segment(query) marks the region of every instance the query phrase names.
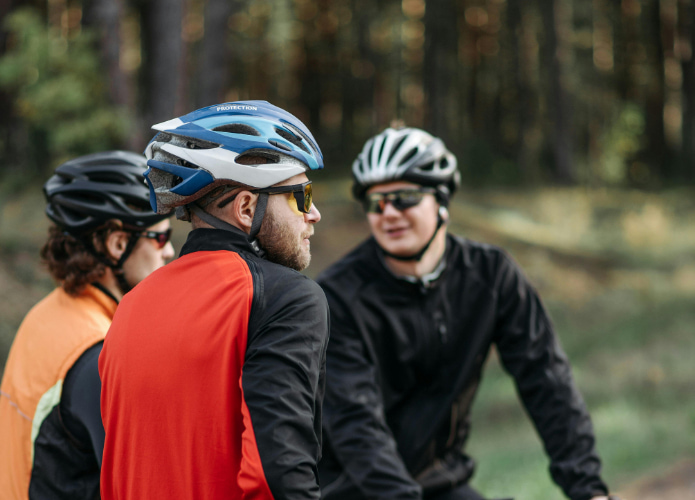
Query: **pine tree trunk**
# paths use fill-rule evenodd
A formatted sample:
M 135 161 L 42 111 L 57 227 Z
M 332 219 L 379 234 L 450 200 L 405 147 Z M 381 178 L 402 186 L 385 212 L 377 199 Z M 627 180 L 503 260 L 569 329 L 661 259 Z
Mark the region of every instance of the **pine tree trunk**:
M 424 69 L 423 82 L 426 102 L 425 127 L 430 133 L 441 138 L 446 142 L 452 142 L 457 134 L 459 126 L 457 111 L 459 109 L 458 102 L 457 68 L 458 36 L 456 1 L 435 1 L 426 3 L 425 18 L 425 32 Z
M 546 65 L 550 70 L 550 115 L 552 127 L 552 131 L 549 135 L 552 142 L 551 146 L 554 163 L 554 172 L 557 181 L 564 183 L 572 183 L 575 179 L 573 160 L 573 142 L 571 96 L 567 87 L 564 72 L 563 63 L 560 57 L 560 50 L 568 50 L 567 47 L 561 46 L 562 42 L 558 36 L 558 24 L 561 19 L 562 0 L 540 0 L 546 44 L 544 50 Z
M 207 0 L 205 11 L 204 37 L 202 41 L 202 48 L 200 58 L 198 94 L 196 101 L 196 108 L 223 102 L 230 83 L 230 71 L 233 67 L 232 63 L 233 55 L 231 51 L 228 33 L 229 18 L 240 9 L 240 2 L 236 0 Z
M 143 50 L 144 54 L 142 68 L 145 92 L 143 103 L 145 121 L 147 126 L 174 118 L 179 110 L 180 95 L 182 87 L 183 43 L 181 32 L 183 9 L 183 0 L 150 0 L 142 3 L 143 8 L 142 15 Z

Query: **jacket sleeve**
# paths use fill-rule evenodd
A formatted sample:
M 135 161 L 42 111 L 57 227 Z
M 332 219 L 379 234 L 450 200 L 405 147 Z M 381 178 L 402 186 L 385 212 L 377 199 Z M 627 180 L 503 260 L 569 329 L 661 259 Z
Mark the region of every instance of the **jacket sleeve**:
M 600 460 L 595 449 L 595 441 L 592 424 L 585 404 L 572 379 L 570 365 L 559 343 L 548 316 L 535 291 L 526 280 L 519 269 L 509 257 L 502 255 L 497 282 L 499 310 L 496 326 L 496 344 L 504 367 L 514 378 L 518 392 L 526 409 L 543 441 L 546 452 L 551 460 L 550 471 L 554 480 L 564 491 L 568 497 L 574 500 L 584 500 L 596 495 L 605 495 L 608 489 L 600 477 Z
M 377 369 L 367 352 L 367 348 L 359 333 L 349 308 L 334 294 L 326 290 L 331 312 L 331 336 L 327 356 L 327 381 L 326 400 L 324 405 L 326 438 L 338 461 L 351 481 L 367 499 L 421 499 L 421 488 L 411 477 L 397 449 L 397 445 L 385 419 L 384 404 L 377 379 Z M 331 485 L 323 485 L 328 490 Z
M 294 272 L 289 278 L 282 276 L 277 279 L 258 278 L 255 288 L 263 292 L 254 295 L 246 354 L 242 371 L 241 384 L 243 395 L 244 430 L 242 437 L 242 465 L 239 482 L 247 497 L 268 498 L 268 490 L 274 499 L 320 499 L 317 469 L 321 448 L 321 409 L 325 380 L 325 351 L 328 339 L 328 307 L 321 289 L 312 281 Z M 265 477 L 266 484 L 258 484 L 257 477 Z

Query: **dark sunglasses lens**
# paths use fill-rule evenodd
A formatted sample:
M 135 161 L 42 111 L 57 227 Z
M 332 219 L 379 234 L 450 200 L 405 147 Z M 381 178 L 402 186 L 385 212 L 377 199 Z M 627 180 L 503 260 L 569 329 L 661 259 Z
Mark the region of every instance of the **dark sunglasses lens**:
M 421 202 L 424 196 L 424 193 L 417 191 L 404 191 L 397 193 L 393 200 L 393 206 L 400 211 L 415 206 Z
M 421 202 L 425 193 L 413 190 L 411 191 L 399 191 L 387 193 L 375 193 L 368 195 L 365 201 L 365 208 L 366 212 L 371 213 L 382 214 L 387 203 L 392 203 L 393 207 L 400 211 L 413 207 Z
M 368 195 L 364 202 L 364 208 L 367 213 L 374 213 L 379 214 L 383 212 L 384 200 L 384 196 L 376 193 L 374 194 Z
M 153 238 L 157 243 L 160 249 L 164 247 L 169 241 L 171 237 L 172 231 L 173 230 L 169 229 L 165 232 L 161 232 L 151 233 Z

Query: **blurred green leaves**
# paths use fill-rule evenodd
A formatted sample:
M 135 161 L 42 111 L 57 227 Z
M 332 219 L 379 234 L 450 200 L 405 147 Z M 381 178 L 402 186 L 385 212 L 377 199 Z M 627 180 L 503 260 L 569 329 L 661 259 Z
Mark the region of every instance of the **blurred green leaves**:
M 15 163 L 29 162 L 36 172 L 56 165 L 42 165 L 42 160 L 57 164 L 72 157 L 94 151 L 117 147 L 123 142 L 127 128 L 124 110 L 119 110 L 109 103 L 106 83 L 92 34 L 82 28 L 67 34 L 59 28 L 47 27 L 38 12 L 29 8 L 15 11 L 5 19 L 4 27 L 8 33 L 8 49 L 0 59 L 0 88 L 13 97 L 12 112 L 20 127 L 24 127 L 26 141 L 16 146 Z
M 629 167 L 631 162 L 646 145 L 644 134 L 646 123 L 644 112 L 638 105 L 628 103 L 622 105 L 616 112 L 616 118 L 603 135 L 601 141 L 602 156 L 598 164 L 599 169 L 598 174 L 599 179 L 608 184 L 620 184 L 628 179 Z

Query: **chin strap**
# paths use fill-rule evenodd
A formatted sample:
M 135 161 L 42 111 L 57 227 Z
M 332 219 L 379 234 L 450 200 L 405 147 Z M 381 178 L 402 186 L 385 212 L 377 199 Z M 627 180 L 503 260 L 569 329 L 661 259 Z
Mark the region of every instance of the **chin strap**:
M 439 230 L 448 219 L 448 209 L 444 206 L 440 206 L 437 215 L 438 218 L 437 225 L 432 235 L 423 248 L 414 254 L 405 256 L 392 254 L 381 247 L 379 247 L 383 253 L 385 255 L 396 260 L 403 261 L 420 261 L 433 242 Z
M 131 233 L 129 240 L 123 253 L 117 263 L 110 266 L 115 276 L 120 289 L 123 294 L 124 295 L 132 289 L 134 285 L 131 285 L 127 280 L 122 266 L 131 254 L 139 239 L 140 233 Z
M 141 234 L 137 232 L 131 232 L 128 242 L 124 251 L 119 260 L 115 263 L 105 255 L 97 251 L 89 237 L 79 237 L 72 235 L 68 232 L 64 233 L 80 240 L 87 250 L 102 263 L 111 269 L 116 279 L 117 284 L 123 295 L 124 295 L 134 287 L 127 282 L 122 266 L 131 254 Z
M 261 193 L 258 199 L 250 233 L 248 237 L 250 243 L 255 252 L 259 257 L 263 257 L 265 253 L 256 239 L 257 234 L 260 230 L 267 206 L 268 197 L 268 193 Z M 217 229 L 235 232 L 241 231 L 240 229 L 227 222 L 220 219 L 203 210 L 200 206 L 195 203 L 191 203 L 186 207 L 205 223 Z

